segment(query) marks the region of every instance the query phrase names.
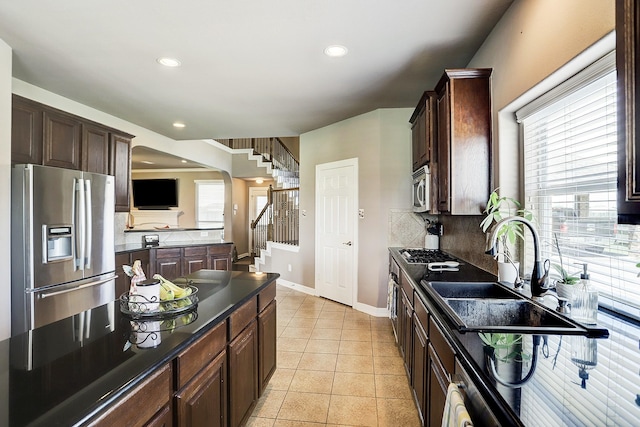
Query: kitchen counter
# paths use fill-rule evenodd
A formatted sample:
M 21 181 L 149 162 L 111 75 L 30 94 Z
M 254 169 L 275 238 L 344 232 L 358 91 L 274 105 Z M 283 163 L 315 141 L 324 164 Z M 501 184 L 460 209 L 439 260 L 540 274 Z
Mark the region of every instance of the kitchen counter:
M 198 289 L 199 303 L 195 315 L 188 313 L 172 322 L 162 322 L 160 340 L 154 348 L 145 348 L 144 343 L 136 344 L 135 322 L 121 312 L 118 302 L 112 302 L 89 311 L 0 342 L 0 426 L 69 426 L 83 423 L 112 404 L 120 397 L 145 380 L 151 372 L 169 362 L 211 328 L 225 319 L 238 307 L 256 295 L 280 276 L 275 273 L 256 273 L 201 270 L 187 276 Z M 185 279 L 175 279 L 176 284 Z
M 141 243 L 130 243 L 115 246 L 115 253 L 117 254 L 149 249 L 178 248 L 196 246 L 230 245 L 234 242 L 222 242 L 218 239 L 209 241 L 205 240 L 187 241 L 179 241 L 163 242 L 156 246 L 146 246 Z
M 535 350 L 533 335 L 522 335 L 522 348 L 516 354 L 516 359 L 507 357 L 497 363 L 497 373 L 504 380 L 513 382 L 525 377 L 531 368 L 533 352 L 537 352 L 536 368 L 529 381 L 518 387 L 506 387 L 498 383 L 490 373 L 485 354 L 485 346 L 478 333 L 459 333 L 419 284 L 421 280 L 434 281 L 496 281 L 495 276 L 462 262 L 458 272 L 429 272 L 425 265 L 409 265 L 400 254 L 399 248 L 390 248 L 390 253 L 411 281 L 417 296 L 421 299 L 449 340 L 455 351 L 462 367 L 466 370 L 478 391 L 502 425 L 517 426 L 542 426 L 591 425 L 605 426 L 636 425 L 640 417 L 640 326 L 601 310 L 598 314 L 598 326 L 607 328 L 610 334 L 608 338 L 595 340 L 582 337 L 557 335 L 539 336 L 539 344 Z M 556 300 L 548 296 L 548 306 L 555 306 Z

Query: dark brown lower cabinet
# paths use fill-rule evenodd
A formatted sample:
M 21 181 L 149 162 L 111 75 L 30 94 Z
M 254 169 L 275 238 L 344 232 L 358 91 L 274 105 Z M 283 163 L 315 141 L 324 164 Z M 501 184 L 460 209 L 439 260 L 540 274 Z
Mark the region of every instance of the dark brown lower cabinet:
M 268 383 L 276 368 L 276 343 L 277 331 L 276 302 L 274 299 L 258 316 L 259 355 L 260 395 L 262 394 Z
M 413 328 L 413 358 L 412 381 L 413 390 L 420 417 L 424 425 L 426 410 L 426 404 L 428 377 L 428 344 L 426 332 L 416 315 L 414 315 Z
M 432 346 L 428 345 L 429 361 L 429 387 L 428 392 L 429 396 L 427 413 L 429 422 L 424 424 L 430 426 L 436 426 L 441 425 L 446 399 L 447 389 L 450 382 L 440 361 Z
M 244 424 L 251 414 L 259 396 L 258 359 L 258 344 L 257 327 L 255 319 L 228 345 L 229 361 L 229 392 L 230 414 L 230 427 L 236 427 Z
M 177 427 L 223 427 L 227 425 L 227 396 L 226 385 L 227 381 L 226 352 L 222 351 L 209 365 L 200 372 L 184 387 L 175 395 L 175 407 L 177 423 Z

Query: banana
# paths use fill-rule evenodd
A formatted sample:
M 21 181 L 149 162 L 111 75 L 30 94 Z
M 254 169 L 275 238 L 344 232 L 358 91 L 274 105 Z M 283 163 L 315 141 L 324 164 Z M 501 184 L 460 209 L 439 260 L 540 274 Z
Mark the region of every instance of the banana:
M 164 277 L 158 274 L 154 274 L 153 278 L 161 281 L 161 300 L 165 300 L 180 299 L 188 296 L 192 293 L 192 289 L 189 287 L 181 287 L 164 278 Z M 163 299 L 162 295 L 164 289 L 167 299 Z

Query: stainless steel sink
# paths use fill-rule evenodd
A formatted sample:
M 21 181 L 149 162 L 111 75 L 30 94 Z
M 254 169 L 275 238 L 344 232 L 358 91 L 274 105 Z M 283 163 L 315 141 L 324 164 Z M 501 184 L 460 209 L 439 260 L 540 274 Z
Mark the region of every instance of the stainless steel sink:
M 430 287 L 443 298 L 494 298 L 501 299 L 503 298 L 512 299 L 520 297 L 514 291 L 493 282 L 429 282 Z
M 541 334 L 583 335 L 594 338 L 608 337 L 608 329 L 584 326 L 498 283 L 488 282 L 432 282 L 422 281 L 422 286 L 460 332 L 492 332 Z

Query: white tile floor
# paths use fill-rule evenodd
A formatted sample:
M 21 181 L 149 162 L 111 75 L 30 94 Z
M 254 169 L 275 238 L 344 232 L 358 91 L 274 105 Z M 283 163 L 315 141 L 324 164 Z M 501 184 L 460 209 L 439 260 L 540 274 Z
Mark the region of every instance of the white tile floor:
M 395 342 L 389 319 L 373 317 L 331 301 L 301 293 L 278 285 L 277 292 L 278 341 L 277 369 L 248 422 L 248 426 L 304 427 L 309 426 L 376 426 L 411 427 L 420 425 L 400 354 Z

